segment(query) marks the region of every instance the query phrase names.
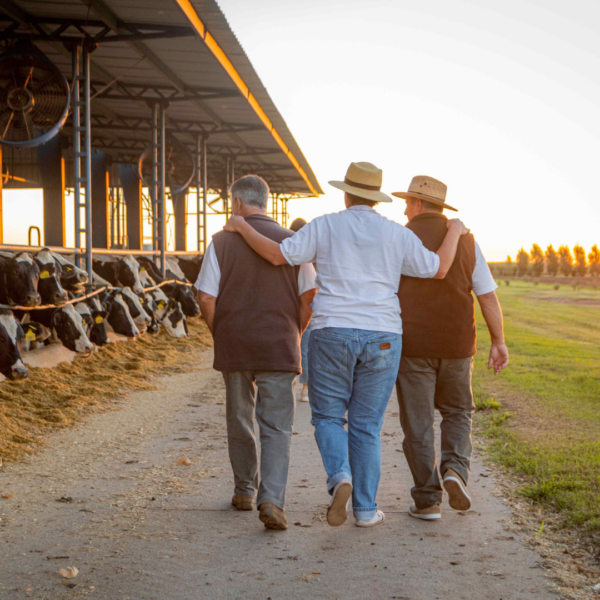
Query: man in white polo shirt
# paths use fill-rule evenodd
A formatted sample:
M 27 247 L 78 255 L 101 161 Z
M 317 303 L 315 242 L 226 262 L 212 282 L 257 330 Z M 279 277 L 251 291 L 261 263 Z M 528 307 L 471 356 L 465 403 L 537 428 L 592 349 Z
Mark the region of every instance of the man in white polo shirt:
M 376 499 L 381 467 L 381 443 L 380 434 L 385 412 L 395 381 L 402 348 L 402 324 L 397 293 L 401 275 L 429 278 L 443 278 L 451 266 L 460 237 L 468 231 L 459 220 L 448 221 L 448 233 L 436 254 L 429 252 L 410 230 L 379 215 L 373 208 L 378 202 L 391 202 L 392 198 L 381 192 L 382 171 L 369 162 L 351 163 L 344 181 L 329 182 L 335 187 L 344 191 L 346 210 L 317 218 L 280 244 L 261 235 L 237 217 L 232 217 L 225 227 L 227 231 L 238 232 L 255 251 L 274 265 L 295 265 L 317 262 L 317 292 L 313 305 L 312 331 L 309 346 L 309 396 L 316 438 L 327 474 L 327 488 L 332 497 L 327 516 L 328 523 L 334 527 L 343 524 L 347 517 L 347 505 L 351 495 L 357 527 L 369 527 L 385 521 L 384 513 L 377 509 Z

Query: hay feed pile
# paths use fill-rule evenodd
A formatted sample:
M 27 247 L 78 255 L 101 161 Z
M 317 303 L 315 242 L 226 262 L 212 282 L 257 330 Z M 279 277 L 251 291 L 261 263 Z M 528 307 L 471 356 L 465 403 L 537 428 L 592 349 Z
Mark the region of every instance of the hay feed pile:
M 108 409 L 116 398 L 125 391 L 156 389 L 153 380 L 159 375 L 195 369 L 198 351 L 212 346 L 212 338 L 203 320 L 189 319 L 190 337 L 183 339 L 174 339 L 162 332 L 156 336 L 144 335 L 134 342 L 122 342 L 105 346 L 86 359 L 76 357 L 72 364 L 64 363 L 53 369 L 30 368 L 28 379 L 16 382 L 6 381 L 0 383 L 0 458 L 6 461 L 14 461 L 35 450 L 36 446 L 43 443 L 43 435 L 48 429 L 73 425 L 88 413 Z

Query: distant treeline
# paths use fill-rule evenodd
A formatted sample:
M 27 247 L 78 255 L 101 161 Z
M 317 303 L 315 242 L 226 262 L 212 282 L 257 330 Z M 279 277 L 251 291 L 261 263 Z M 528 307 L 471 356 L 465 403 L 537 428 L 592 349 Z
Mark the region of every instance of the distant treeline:
M 522 247 L 518 252 L 514 261 L 508 255 L 505 262 L 489 263 L 490 268 L 494 276 L 506 277 L 515 276 L 521 277 L 526 276 L 540 277 L 545 274 L 551 276 L 561 275 L 567 277 L 571 276 L 582 277 L 588 275 L 596 277 L 600 275 L 600 251 L 597 245 L 593 246 L 587 255 L 583 247 L 579 245 L 575 245 L 572 252 L 568 246 L 560 246 L 556 251 L 551 244 L 543 252 L 539 245 L 534 244 L 528 254 Z

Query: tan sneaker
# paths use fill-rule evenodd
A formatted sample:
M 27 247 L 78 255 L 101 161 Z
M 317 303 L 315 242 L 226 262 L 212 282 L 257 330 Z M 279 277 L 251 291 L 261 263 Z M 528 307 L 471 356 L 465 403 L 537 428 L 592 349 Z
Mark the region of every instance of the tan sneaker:
M 443 479 L 443 486 L 449 496 L 449 503 L 452 508 L 459 511 L 468 511 L 471 507 L 471 500 L 464 482 L 460 476 L 455 471 L 450 468 L 448 468 L 445 472 Z
M 409 515 L 415 518 L 423 520 L 434 520 L 441 519 L 441 509 L 439 504 L 435 504 L 432 506 L 427 508 L 421 509 L 415 508 L 417 506 L 411 505 L 409 509 Z
M 272 503 L 262 503 L 259 507 L 260 513 L 259 517 L 261 521 L 267 529 L 280 530 L 286 530 L 288 527 L 288 520 L 284 511 Z
M 234 495 L 232 498 L 232 505 L 238 509 L 236 510 L 247 511 L 252 511 L 253 507 L 254 497 L 249 497 Z
M 343 525 L 347 518 L 347 507 L 352 494 L 353 489 L 352 485 L 348 479 L 343 479 L 336 484 L 334 488 L 331 501 L 327 511 L 327 521 L 329 525 L 334 527 Z

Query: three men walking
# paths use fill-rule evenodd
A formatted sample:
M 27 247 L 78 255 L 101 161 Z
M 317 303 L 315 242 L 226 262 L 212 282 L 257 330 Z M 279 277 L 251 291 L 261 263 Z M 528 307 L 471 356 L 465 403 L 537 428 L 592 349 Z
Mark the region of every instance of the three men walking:
M 383 217 L 373 209 L 379 203 L 393 200 L 381 191 L 382 171 L 370 163 L 351 163 L 344 180 L 329 183 L 344 192 L 346 210 L 314 219 L 292 236 L 265 215 L 266 192 L 262 206 L 247 190 L 269 189 L 259 177 L 247 176 L 233 184 L 234 215 L 209 246 L 197 284 L 201 306 L 215 339 L 215 368 L 223 372 L 227 390 L 227 420 L 231 460 L 236 484 L 233 502 L 239 509 L 250 509 L 256 485 L 256 450 L 252 425 L 256 382 L 256 415 L 261 431 L 262 459 L 257 501 L 265 527 L 284 528 L 288 525 L 283 510 L 294 407 L 292 380 L 299 371 L 300 335 L 310 320 L 310 304 L 314 297 L 308 355 L 308 390 L 316 439 L 327 475 L 327 488 L 331 498 L 326 520 L 332 527 L 345 523 L 350 498 L 358 527 L 371 527 L 386 520 L 376 501 L 381 468 L 381 427 L 394 384 L 398 386 L 407 455 L 415 479 L 413 517 L 434 518 L 442 497 L 433 448 L 433 402 L 446 409 L 446 450 L 441 459 L 452 506 L 465 505 L 470 453 L 470 377 L 474 340 L 473 307 L 466 302 L 472 288 L 483 297 L 494 293 L 487 278 L 476 290 L 475 276 L 478 249 L 461 221 L 436 213 L 446 187 L 430 178 L 414 178 L 410 191 L 438 200 L 438 204 L 419 197 L 407 228 Z M 455 334 L 459 357 L 438 357 L 429 344 L 437 343 L 437 336 L 430 337 L 431 327 L 419 334 L 419 297 L 429 293 L 437 299 L 423 307 L 439 321 L 450 320 L 441 338 L 444 344 Z M 497 323 L 498 314 L 490 311 L 491 330 L 500 356 L 495 365 L 501 368 L 506 350 Z M 420 359 L 423 351 L 431 377 L 414 376 L 412 360 Z M 407 379 L 420 381 L 403 389 L 403 364 L 410 374 Z M 316 283 L 311 263 L 317 263 Z M 420 437 L 422 452 L 416 450 Z

